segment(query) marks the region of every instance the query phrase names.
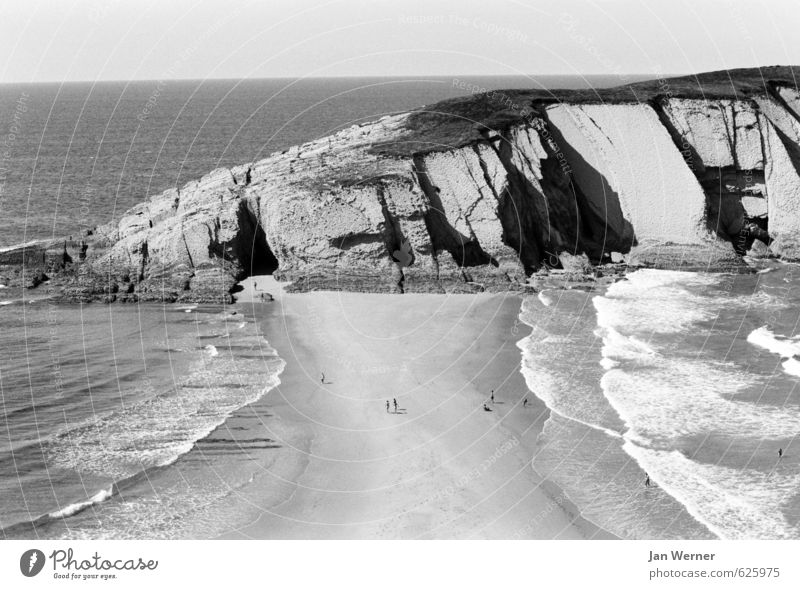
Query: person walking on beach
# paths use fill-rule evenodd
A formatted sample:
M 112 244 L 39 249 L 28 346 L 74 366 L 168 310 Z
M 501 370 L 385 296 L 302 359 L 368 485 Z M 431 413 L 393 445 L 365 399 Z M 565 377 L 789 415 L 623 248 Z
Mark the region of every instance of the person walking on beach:
M 394 413 L 395 412 L 396 414 L 398 409 L 398 405 L 396 399 L 397 398 L 393 398 Z
M 528 401 L 527 397 L 525 397 L 523 403 L 523 408 L 526 408 L 528 403 Z
M 492 404 L 496 403 L 495 402 L 494 392 L 492 389 L 490 399 Z
M 645 486 L 649 488 L 651 484 L 650 478 L 648 473 L 644 473 L 646 474 L 645 482 Z
M 325 384 L 325 376 L 323 371 L 321 374 L 321 383 L 324 384 Z
M 390 404 L 389 400 L 386 400 L 386 412 L 389 413 Z
M 782 458 L 783 452 L 782 448 L 779 448 L 778 453 L 779 457 L 779 461 Z

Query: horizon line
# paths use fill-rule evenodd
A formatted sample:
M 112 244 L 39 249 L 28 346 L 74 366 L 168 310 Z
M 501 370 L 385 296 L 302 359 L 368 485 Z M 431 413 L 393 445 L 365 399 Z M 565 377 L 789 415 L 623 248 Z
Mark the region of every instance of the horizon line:
M 112 83 L 151 82 L 186 82 L 229 81 L 233 82 L 248 81 L 277 80 L 289 80 L 293 81 L 304 80 L 339 79 L 433 79 L 445 77 L 461 78 L 527 78 L 532 79 L 548 77 L 596 78 L 600 77 L 609 78 L 614 77 L 622 79 L 634 77 L 654 79 L 658 76 L 667 77 L 689 76 L 698 74 L 686 73 L 652 74 L 648 73 L 604 74 L 484 74 L 463 73 L 459 74 L 381 75 L 342 75 L 320 76 L 280 76 L 238 77 L 176 78 L 143 78 L 121 79 L 75 80 L 8 81 L 0 81 L 0 86 L 47 84 L 89 84 Z

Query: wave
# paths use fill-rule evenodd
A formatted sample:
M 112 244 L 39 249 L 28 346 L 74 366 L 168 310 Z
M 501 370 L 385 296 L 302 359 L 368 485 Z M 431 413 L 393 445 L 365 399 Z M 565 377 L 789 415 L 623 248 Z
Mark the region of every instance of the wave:
M 101 490 L 86 500 L 73 503 L 50 513 L 43 515 L 29 521 L 16 523 L 4 528 L 0 528 L 0 537 L 7 538 L 15 537 L 17 534 L 44 527 L 58 521 L 78 514 L 109 499 L 115 495 L 115 486 L 113 485 L 108 488 Z
M 528 338 L 525 338 L 516 344 L 523 352 L 523 363 L 521 371 L 526 382 L 527 388 L 543 401 L 550 411 L 564 418 L 577 422 L 615 438 L 621 438 L 622 434 L 614 429 L 604 426 L 582 416 L 581 412 L 575 410 L 570 401 L 561 394 L 565 391 L 579 392 L 576 381 L 565 388 L 564 384 L 551 374 L 540 369 L 531 368 L 537 364 L 536 358 L 530 355 L 527 348 Z
M 792 358 L 785 361 L 782 365 L 785 372 L 790 375 L 800 377 L 800 361 L 794 358 Z
M 629 331 L 639 331 L 645 333 L 680 333 L 695 323 L 715 317 L 714 300 L 691 293 L 690 288 L 705 287 L 718 283 L 719 277 L 699 274 L 645 269 L 629 274 L 626 279 L 612 284 L 603 296 L 595 296 L 592 302 L 597 311 L 597 326 L 604 328 L 624 328 Z
M 800 475 L 788 475 L 773 471 L 765 472 L 744 468 L 731 468 L 715 464 L 705 464 L 688 458 L 677 450 L 658 450 L 645 448 L 627 440 L 622 448 L 637 461 L 664 490 L 681 502 L 692 515 L 722 539 L 800 539 L 800 534 L 786 519 L 781 509 L 794 497 L 800 484 Z
M 113 488 L 109 488 L 100 491 L 86 501 L 75 503 L 67 506 L 57 511 L 51 513 L 47 516 L 54 519 L 65 518 L 79 513 L 89 507 L 100 503 L 113 496 Z
M 631 284 L 615 283 L 605 297 L 595 297 L 593 302 L 597 310 L 598 335 L 603 338 L 603 366 L 606 370 L 601 382 L 606 397 L 626 423 L 632 435 L 639 441 L 655 438 L 663 441 L 689 435 L 721 434 L 739 437 L 777 438 L 792 437 L 800 428 L 800 415 L 790 408 L 761 405 L 729 398 L 760 384 L 760 377 L 732 366 L 683 356 L 673 349 L 662 354 L 654 343 L 654 335 L 692 328 L 694 323 L 713 313 L 706 298 L 682 287 L 711 286 L 712 281 L 683 273 L 648 271 L 640 278 L 640 271 L 629 276 Z M 764 327 L 748 335 L 748 341 L 789 357 L 800 351 L 800 342 L 777 339 Z M 657 315 L 665 314 L 669 319 L 665 324 L 659 319 L 647 323 L 648 343 L 634 335 L 643 332 L 641 319 L 653 307 L 653 299 L 659 304 Z M 608 296 L 619 299 L 609 301 Z
M 742 371 L 716 367 L 710 362 L 666 359 L 661 358 L 645 369 L 624 369 L 616 368 L 606 371 L 601 380 L 602 387 L 610 403 L 627 424 L 629 435 L 641 443 L 654 444 L 670 444 L 685 436 L 724 435 L 740 439 L 744 437 L 755 440 L 791 438 L 800 430 L 800 415 L 793 409 L 752 403 L 728 398 L 753 387 L 758 381 L 757 377 Z
M 602 354 L 603 358 L 601 365 L 608 369 L 612 367 L 617 366 L 623 361 L 644 362 L 648 362 L 655 358 L 658 354 L 648 344 L 632 336 L 628 337 L 624 336 L 615 329 L 611 327 L 601 327 L 594 331 L 595 335 L 602 338 L 603 342 Z
M 114 497 L 124 493 L 126 489 L 132 488 L 143 481 L 150 480 L 156 472 L 175 462 L 180 456 L 176 456 L 173 460 L 166 464 L 154 466 L 135 473 L 128 477 L 117 480 L 106 488 L 102 489 L 87 499 L 69 504 L 52 512 L 42 515 L 31 520 L 13 524 L 5 528 L 0 528 L 0 537 L 9 538 L 18 537 L 18 534 L 41 529 L 63 520 L 77 515 L 88 509 L 99 505 Z
M 775 335 L 767 326 L 763 326 L 752 331 L 747 337 L 747 341 L 757 347 L 764 349 L 785 359 L 782 365 L 784 372 L 793 376 L 800 376 L 800 342 L 798 337 L 790 338 Z
M 250 329 L 237 332 L 236 346 L 205 345 L 201 356 L 189 365 L 185 376 L 174 381 L 160 382 L 146 381 L 143 385 L 153 390 L 137 396 L 139 400 L 74 425 L 50 441 L 44 449 L 48 466 L 119 480 L 149 468 L 166 466 L 173 463 L 192 449 L 197 441 L 207 436 L 239 409 L 256 401 L 280 383 L 279 376 L 286 364 L 259 334 L 255 323 L 249 323 Z M 215 329 L 219 325 L 211 324 L 210 328 Z
M 539 297 L 530 296 L 524 299 L 519 317 L 522 322 L 531 327 L 530 334 L 516 343 L 522 354 L 521 372 L 530 391 L 544 402 L 548 409 L 554 413 L 592 428 L 612 437 L 620 437 L 623 424 L 603 396 L 598 384 L 602 371 L 597 362 L 600 341 L 593 332 L 596 325 L 594 310 L 590 304 L 588 294 L 579 290 L 560 293 L 558 305 L 549 308 Z
M 39 239 L 25 242 L 22 242 L 7 246 L 0 247 L 0 253 L 4 253 L 18 249 L 34 246 L 40 244 L 44 244 L 48 243 L 44 240 Z
M 797 529 L 786 520 L 780 509 L 795 493 L 800 476 L 754 470 L 747 459 L 741 468 L 706 463 L 683 454 L 678 448 L 693 447 L 696 453 L 713 451 L 713 440 L 721 440 L 729 452 L 731 442 L 752 450 L 743 452 L 749 456 L 766 440 L 792 439 L 800 429 L 800 415 L 794 408 L 740 400 L 738 394 L 765 387 L 760 376 L 729 363 L 707 359 L 692 349 L 691 335 L 700 322 L 717 317 L 723 305 L 752 305 L 760 301 L 769 306 L 775 299 L 759 290 L 752 297 L 716 292 L 718 277 L 648 270 L 635 272 L 592 300 L 597 311 L 597 335 L 603 338 L 601 385 L 606 398 L 626 424 L 623 448 L 658 485 L 683 505 L 692 516 L 721 538 L 799 538 Z M 786 358 L 784 369 L 800 372 L 800 363 L 793 357 L 800 352 L 800 341 L 775 336 L 766 328 L 758 328 L 748 335 L 748 342 Z
M 764 326 L 754 330 L 748 335 L 747 340 L 749 343 L 767 350 L 784 358 L 791 358 L 800 354 L 800 342 L 795 338 L 789 338 L 776 336 L 768 327 Z

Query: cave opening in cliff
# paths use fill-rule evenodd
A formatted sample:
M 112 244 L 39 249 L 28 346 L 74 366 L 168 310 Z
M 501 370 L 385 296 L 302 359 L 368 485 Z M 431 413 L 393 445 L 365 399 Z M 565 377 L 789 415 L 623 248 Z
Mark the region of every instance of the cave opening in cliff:
M 278 269 L 279 264 L 277 259 L 265 241 L 262 246 L 254 247 L 251 269 L 251 275 L 271 275 Z
M 240 226 L 242 230 L 239 243 L 238 254 L 246 276 L 271 275 L 279 269 L 279 262 L 268 242 L 266 234 L 260 220 L 260 214 L 251 208 L 252 204 L 247 201 L 242 201 L 240 206 L 239 213 Z
M 279 267 L 279 263 L 277 258 L 270 247 L 261 224 L 256 221 L 254 228 L 250 253 L 249 258 L 250 262 L 249 267 L 249 275 L 272 275 Z
M 266 237 L 263 230 L 259 230 L 254 237 L 252 250 L 251 254 L 250 275 L 271 275 L 279 268 L 279 262 L 266 241 Z

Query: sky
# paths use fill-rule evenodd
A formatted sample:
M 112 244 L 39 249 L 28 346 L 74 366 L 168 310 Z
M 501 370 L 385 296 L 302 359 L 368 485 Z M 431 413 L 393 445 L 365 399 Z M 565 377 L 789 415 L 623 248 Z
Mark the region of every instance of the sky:
M 344 76 L 510 75 L 575 75 L 675 74 L 764 65 L 800 64 L 800 5 L 794 0 L 402 0 L 43 0 L 0 0 L 0 82 L 19 82 Z

